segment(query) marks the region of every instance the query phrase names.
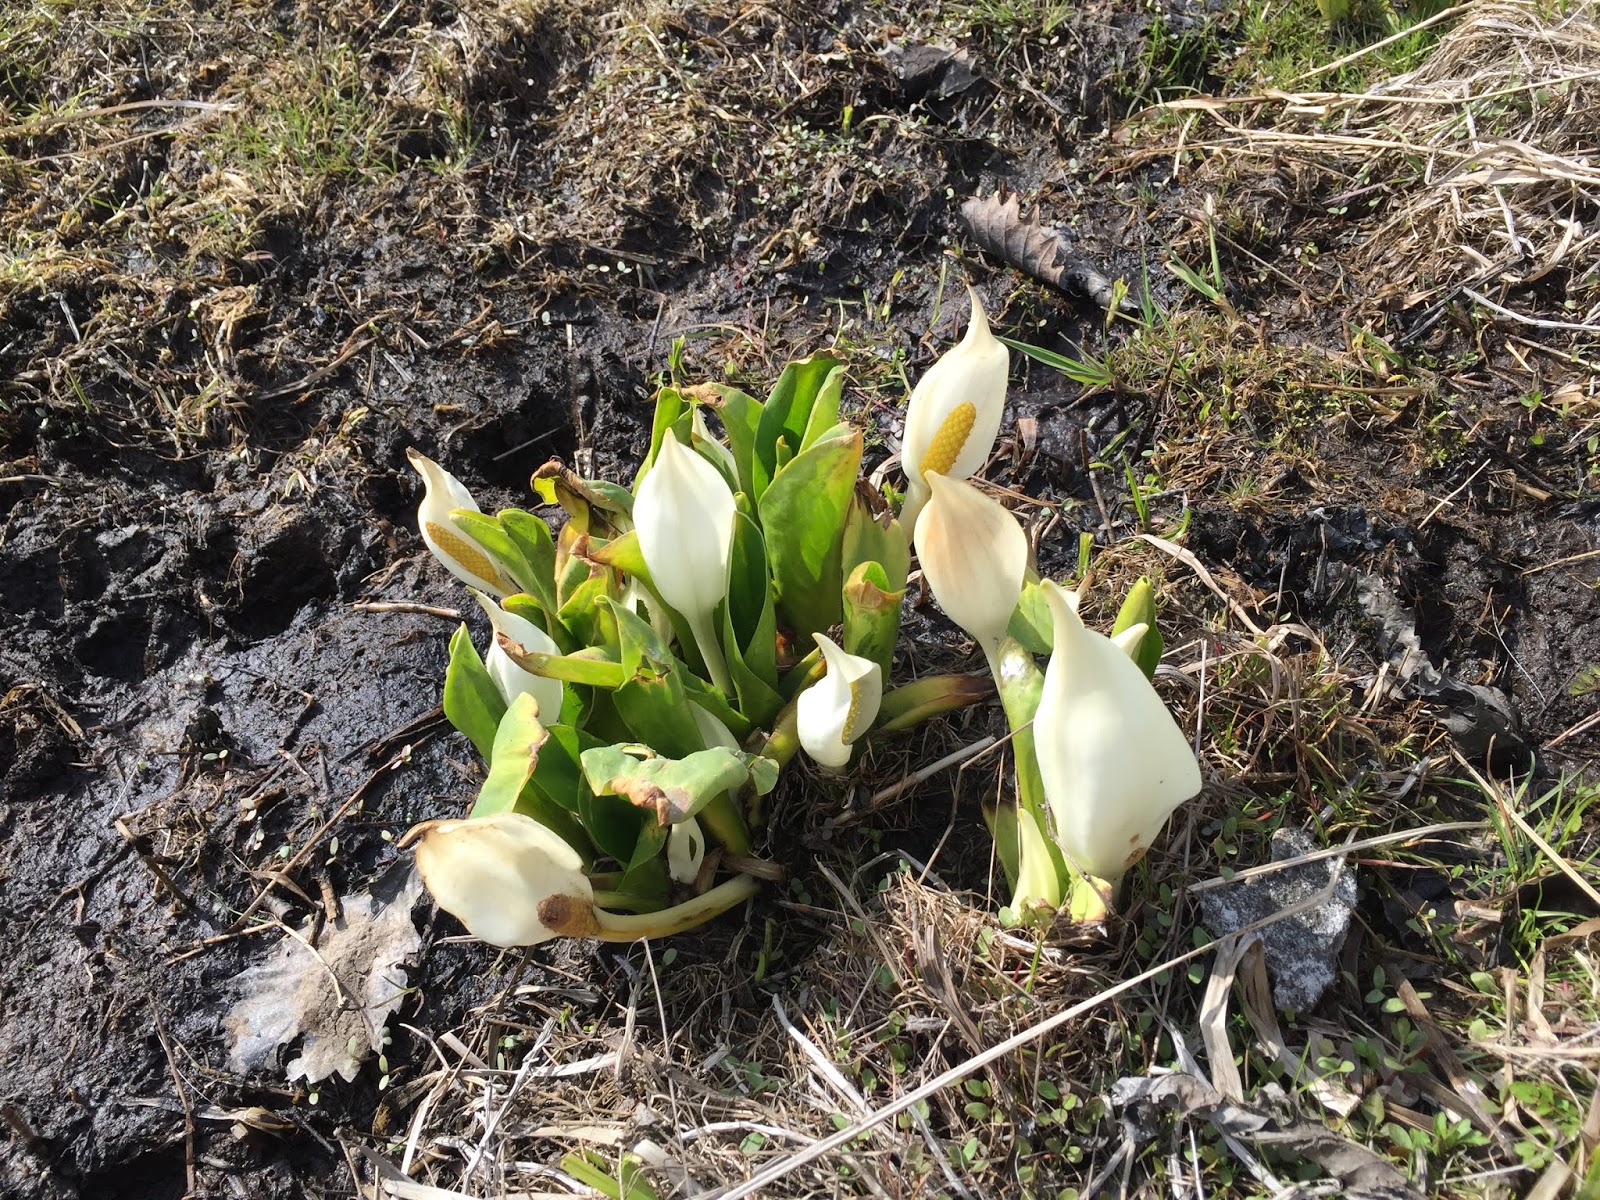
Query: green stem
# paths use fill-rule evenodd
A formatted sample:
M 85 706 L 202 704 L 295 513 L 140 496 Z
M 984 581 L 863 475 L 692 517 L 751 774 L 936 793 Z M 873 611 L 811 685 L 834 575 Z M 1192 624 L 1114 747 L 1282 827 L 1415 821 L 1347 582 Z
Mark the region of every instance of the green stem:
M 659 912 L 646 914 L 615 914 L 597 908 L 593 914 L 600 925 L 595 935 L 602 941 L 623 942 L 673 935 L 702 924 L 756 895 L 760 887 L 759 882 L 750 876 L 740 875 L 728 880 L 700 896 Z
M 593 895 L 595 906 L 609 909 L 619 909 L 636 913 L 657 913 L 666 907 L 665 903 L 658 899 L 615 890 L 596 890 Z
M 704 661 L 712 683 L 727 697 L 732 699 L 736 694 L 722 649 L 710 626 L 709 614 L 686 615 L 698 651 Z
M 735 854 L 749 854 L 751 849 L 750 837 L 738 807 L 730 793 L 725 791 L 716 795 L 696 815 L 701 823 L 724 848 Z

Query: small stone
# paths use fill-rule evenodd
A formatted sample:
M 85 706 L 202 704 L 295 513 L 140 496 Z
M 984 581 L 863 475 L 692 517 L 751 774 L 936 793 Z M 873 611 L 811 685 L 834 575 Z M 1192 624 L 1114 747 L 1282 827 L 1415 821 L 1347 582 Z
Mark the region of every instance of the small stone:
M 1220 938 L 1275 915 L 1324 892 L 1337 871 L 1339 879 L 1330 897 L 1318 904 L 1262 928 L 1268 971 L 1273 983 L 1273 1000 L 1279 1009 L 1305 1013 L 1313 1008 L 1337 975 L 1337 961 L 1358 896 L 1353 867 L 1338 857 L 1322 859 L 1238 881 L 1199 894 L 1201 912 L 1207 931 Z M 1319 848 L 1311 835 L 1302 830 L 1281 829 L 1271 838 L 1274 863 L 1299 858 Z

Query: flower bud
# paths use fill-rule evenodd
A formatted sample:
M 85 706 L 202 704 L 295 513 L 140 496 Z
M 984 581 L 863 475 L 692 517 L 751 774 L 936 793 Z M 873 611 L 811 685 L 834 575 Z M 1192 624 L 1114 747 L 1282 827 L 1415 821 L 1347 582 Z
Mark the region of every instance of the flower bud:
M 465 486 L 436 463 L 413 449 L 407 449 L 408 460 L 424 480 L 425 493 L 418 510 L 419 530 L 426 546 L 450 572 L 469 585 L 498 598 L 518 592 L 518 586 L 488 551 L 474 539 L 457 528 L 450 515 L 456 510 L 481 511 Z

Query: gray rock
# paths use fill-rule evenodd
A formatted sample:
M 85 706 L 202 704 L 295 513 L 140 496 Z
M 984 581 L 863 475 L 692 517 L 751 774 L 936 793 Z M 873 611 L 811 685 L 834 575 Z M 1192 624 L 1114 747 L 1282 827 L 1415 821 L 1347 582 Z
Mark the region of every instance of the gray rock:
M 1337 871 L 1338 881 L 1330 898 L 1261 929 L 1275 1004 L 1281 1009 L 1305 1012 L 1313 1008 L 1337 975 L 1337 961 L 1358 895 L 1353 867 L 1339 858 L 1327 858 L 1238 881 L 1198 894 L 1205 928 L 1219 938 L 1266 919 L 1324 892 Z M 1302 830 L 1280 829 L 1272 838 L 1273 862 L 1295 859 L 1319 848 L 1313 838 Z

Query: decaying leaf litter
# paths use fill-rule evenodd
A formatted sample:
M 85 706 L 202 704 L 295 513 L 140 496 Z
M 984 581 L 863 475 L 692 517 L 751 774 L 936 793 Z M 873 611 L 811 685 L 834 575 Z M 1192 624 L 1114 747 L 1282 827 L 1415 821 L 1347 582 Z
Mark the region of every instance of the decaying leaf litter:
M 8 11 L 0 105 L 4 228 L 1 584 L 7 956 L 3 1175 L 17 1195 L 343 1194 L 408 1179 L 467 1195 L 561 1190 L 574 1152 L 667 1194 L 785 1173 L 766 1192 L 1010 1194 L 1138 1185 L 1227 1194 L 1278 1190 L 1337 1167 L 1245 1134 L 1318 1122 L 1431 1194 L 1559 1194 L 1593 1147 L 1593 785 L 1596 564 L 1594 339 L 1593 6 L 1461 5 L 1423 34 L 1386 45 L 1378 12 L 1288 74 L 1252 77 L 1258 20 L 1166 11 L 628 8 L 607 13 L 526 5 L 280 14 L 270 42 L 250 9 Z M 854 400 L 891 455 L 905 386 L 950 341 L 962 271 L 976 278 L 1004 333 L 1072 360 L 1020 368 L 992 481 L 1032 499 L 1041 569 L 1074 573 L 1080 531 L 1095 535 L 1087 604 L 1105 606 L 1140 572 L 1163 578 L 1166 694 L 1200 738 L 1209 789 L 1177 818 L 1109 929 L 1063 930 L 1042 948 L 997 929 L 976 802 L 1003 777 L 994 753 L 896 794 L 901 776 L 1004 728 L 983 713 L 907 738 L 847 787 L 819 776 L 779 797 L 772 847 L 794 877 L 704 936 L 597 955 L 577 946 L 502 961 L 426 922 L 408 996 L 353 1082 L 291 1083 L 277 1065 L 237 1075 L 222 1026 L 242 971 L 270 960 L 289 930 L 317 946 L 396 857 L 388 840 L 416 820 L 459 813 L 467 758 L 432 712 L 450 626 L 425 610 L 454 604 L 420 559 L 404 448 L 439 454 L 495 499 L 525 504 L 527 474 L 549 456 L 620 478 L 647 428 L 650 383 L 681 334 L 687 374 L 762 384 L 785 359 L 825 344 L 851 356 Z M 1276 828 L 1304 829 L 1358 885 L 1354 917 L 1319 1007 L 1264 1023 L 1271 1002 L 1208 1005 L 1195 886 L 1271 860 Z M 1140 309 L 1125 320 L 975 254 L 959 204 L 1003 190 Z M 801 1167 L 790 1157 L 1029 1030 L 1035 1035 Z M 977 664 L 929 606 L 908 619 L 907 665 L 921 671 Z M 1127 1127 L 1114 1104 L 1172 1093 L 1179 1116 Z M 1100 992 L 1188 953 L 1194 957 L 1098 1003 Z M 1429 670 L 1503 698 L 1430 690 Z

